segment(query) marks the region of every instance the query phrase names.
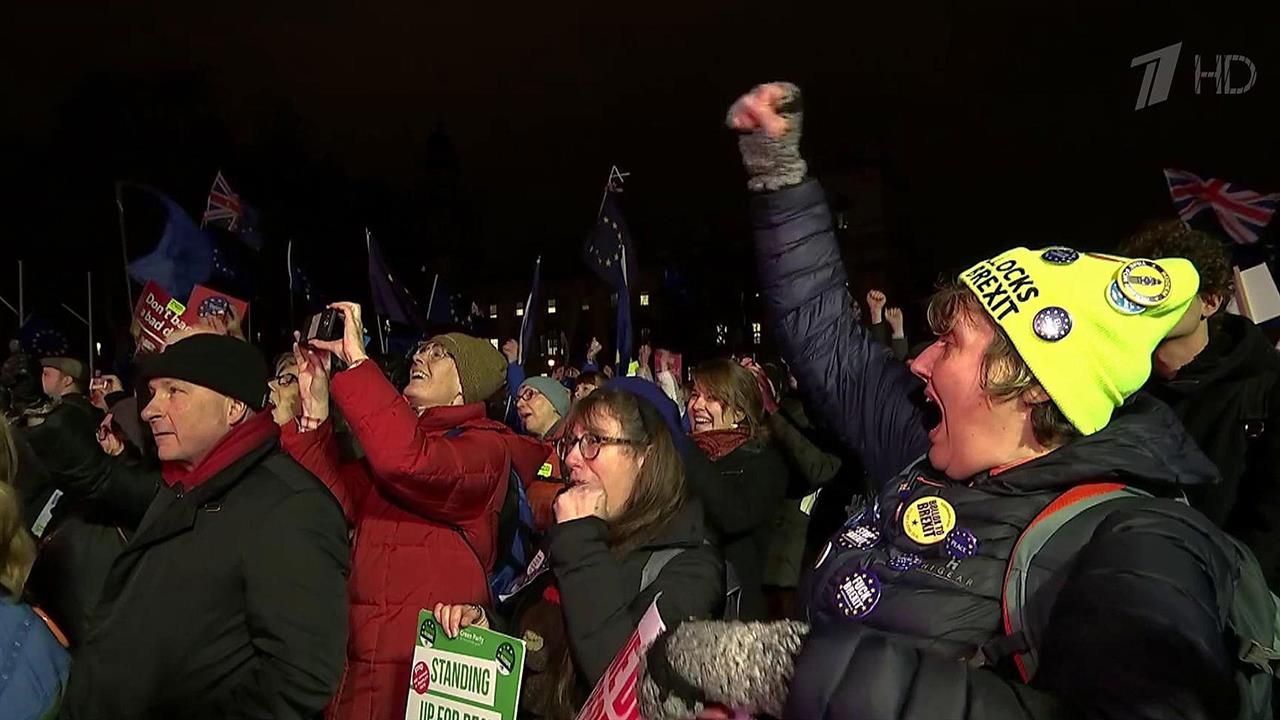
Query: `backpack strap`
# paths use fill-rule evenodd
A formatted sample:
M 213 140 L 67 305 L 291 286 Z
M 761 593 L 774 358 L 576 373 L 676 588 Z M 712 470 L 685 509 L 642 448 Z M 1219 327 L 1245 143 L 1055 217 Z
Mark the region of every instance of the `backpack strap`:
M 672 560 L 684 552 L 687 548 L 670 548 L 653 551 L 643 567 L 639 588 L 641 593 L 655 582 L 662 569 Z
M 1054 535 L 1072 520 L 1091 508 L 1119 498 L 1148 495 L 1142 491 L 1117 483 L 1093 483 L 1074 487 L 1060 495 L 1040 512 L 1020 535 L 1010 557 L 1002 592 L 1002 612 L 1005 634 L 992 639 L 979 648 L 969 663 L 976 666 L 991 666 L 1011 656 L 1022 680 L 1027 683 L 1035 675 L 1038 665 L 1038 642 L 1032 637 L 1026 614 L 1026 603 L 1029 591 L 1028 578 L 1033 561 Z

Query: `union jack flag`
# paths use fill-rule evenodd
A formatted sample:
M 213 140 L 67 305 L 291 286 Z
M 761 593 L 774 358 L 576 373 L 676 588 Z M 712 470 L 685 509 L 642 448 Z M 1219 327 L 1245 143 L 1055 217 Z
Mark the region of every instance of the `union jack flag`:
M 1259 233 L 1270 221 L 1280 202 L 1280 194 L 1263 195 L 1219 179 L 1204 179 L 1192 173 L 1174 169 L 1165 169 L 1164 172 L 1174 205 L 1183 222 L 1187 222 L 1204 210 L 1211 208 L 1223 229 L 1239 244 L 1252 244 L 1257 242 Z
M 230 187 L 219 169 L 216 175 L 208 197 L 206 209 L 202 218 L 202 227 L 210 222 L 221 224 L 229 230 L 235 231 L 243 215 L 243 207 L 240 197 Z

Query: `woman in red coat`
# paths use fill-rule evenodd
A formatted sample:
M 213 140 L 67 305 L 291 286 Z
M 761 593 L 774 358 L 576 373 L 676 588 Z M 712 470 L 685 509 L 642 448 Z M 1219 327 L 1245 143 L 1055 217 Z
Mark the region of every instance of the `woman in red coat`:
M 296 349 L 303 415 L 296 427 L 286 428 L 281 442 L 293 457 L 323 480 L 340 502 L 354 531 L 354 559 L 350 581 L 350 639 L 345 677 L 328 713 L 335 720 L 399 720 L 404 717 L 418 612 L 443 600 L 489 603 L 487 574 L 494 564 L 497 527 L 513 456 L 529 457 L 528 441 L 485 415 L 485 403 L 504 383 L 507 362 L 486 340 L 455 333 L 434 337 L 415 352 L 409 384 L 401 396 L 364 352 L 360 307 L 352 302 L 333 305 L 345 316 L 344 339 Z M 345 417 L 366 454 L 360 461 L 342 463 L 329 414 L 330 396 Z M 349 366 L 329 381 L 329 352 Z

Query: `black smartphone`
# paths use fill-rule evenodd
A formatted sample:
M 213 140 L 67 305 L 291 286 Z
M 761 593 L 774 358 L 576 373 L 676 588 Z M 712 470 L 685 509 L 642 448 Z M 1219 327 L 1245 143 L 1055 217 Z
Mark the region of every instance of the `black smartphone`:
M 333 341 L 340 340 L 343 336 L 344 330 L 343 317 L 339 311 L 329 308 L 311 316 L 304 327 L 302 333 L 302 343 L 307 344 L 317 340 L 322 341 Z

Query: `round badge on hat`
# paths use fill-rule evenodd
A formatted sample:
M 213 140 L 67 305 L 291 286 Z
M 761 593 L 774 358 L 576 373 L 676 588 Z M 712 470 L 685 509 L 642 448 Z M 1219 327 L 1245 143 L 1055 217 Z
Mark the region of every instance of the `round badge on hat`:
M 880 531 L 872 525 L 864 525 L 860 524 L 850 528 L 845 529 L 837 539 L 839 545 L 847 549 L 869 549 L 878 543 L 880 538 Z
M 834 589 L 835 605 L 845 616 L 854 619 L 864 618 L 872 612 L 877 604 L 882 593 L 881 581 L 875 574 L 867 570 L 860 570 L 847 575 L 836 584 Z
M 1153 307 L 1165 301 L 1171 295 L 1172 285 L 1168 272 L 1155 262 L 1143 259 L 1131 260 L 1118 271 L 1116 281 L 1120 290 L 1129 300 L 1144 307 Z
M 1056 265 L 1068 265 L 1077 261 L 1081 255 L 1072 248 L 1057 246 L 1044 250 L 1041 255 L 1041 259 L 1045 262 Z
M 953 559 L 963 559 L 973 556 L 977 552 L 979 545 L 979 540 L 972 531 L 962 528 L 958 528 L 947 535 L 944 544 L 944 552 Z
M 1060 307 L 1052 306 L 1041 309 L 1033 318 L 1033 330 L 1040 339 L 1051 342 L 1055 342 L 1064 338 L 1070 333 L 1073 324 L 1069 312 Z
M 1108 287 L 1107 298 L 1109 305 L 1118 312 L 1128 315 L 1135 315 L 1140 314 L 1146 310 L 1145 307 L 1134 302 L 1124 295 L 1119 286 L 1118 282 L 1113 280 Z
M 934 544 L 942 541 L 955 526 L 956 520 L 954 508 L 943 498 L 936 496 L 926 496 L 913 501 L 905 510 L 902 521 L 904 533 L 913 541 L 922 545 Z

